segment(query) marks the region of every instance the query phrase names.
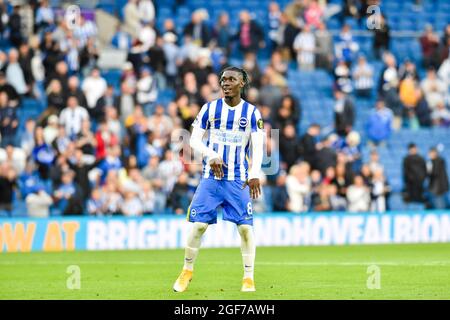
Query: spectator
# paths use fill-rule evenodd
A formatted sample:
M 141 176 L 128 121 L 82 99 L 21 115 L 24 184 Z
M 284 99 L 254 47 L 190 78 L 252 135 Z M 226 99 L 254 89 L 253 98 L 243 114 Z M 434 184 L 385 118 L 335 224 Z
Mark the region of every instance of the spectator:
M 340 90 L 345 93 L 348 94 L 352 93 L 353 89 L 352 81 L 351 77 L 352 77 L 351 71 L 347 64 L 342 59 L 337 62 L 335 69 L 334 67 L 334 75 L 335 81 L 334 86 L 335 88 Z
M 123 215 L 129 217 L 138 216 L 142 216 L 144 211 L 144 208 L 142 203 L 135 190 L 129 189 L 131 190 L 125 190 L 124 193 L 125 194 L 123 202 L 121 204 L 121 211 Z
M 296 128 L 300 121 L 300 116 L 301 112 L 299 104 L 296 98 L 291 95 L 286 95 L 281 97 L 278 108 L 276 114 L 274 118 L 274 128 L 281 128 L 285 127 L 288 123 L 292 123 L 296 132 L 298 132 Z
M 318 193 L 317 197 L 315 197 L 313 203 L 312 201 L 313 207 L 313 211 L 319 212 L 324 211 L 330 211 L 331 207 L 329 195 L 329 186 L 327 185 L 320 185 L 318 188 Z
M 124 15 L 124 24 L 127 31 L 128 32 L 134 37 L 136 37 L 141 26 L 140 21 L 140 14 L 138 6 L 138 0 L 128 0 L 127 4 L 125 5 L 123 9 Z
M 341 90 L 335 90 L 335 98 L 336 100 L 334 108 L 335 126 L 336 131 L 340 136 L 344 136 L 351 131 L 355 120 L 355 112 L 353 103 Z
M 141 105 L 143 109 L 146 116 L 149 116 L 153 114 L 156 100 L 158 95 L 158 90 L 156 81 L 149 68 L 143 68 L 141 71 L 141 76 L 137 83 L 137 87 L 136 97 L 137 103 Z
M 277 31 L 277 42 L 278 48 L 282 53 L 283 58 L 289 61 L 295 56 L 295 52 L 293 48 L 293 44 L 298 33 L 299 33 L 299 29 L 295 27 L 292 23 L 290 23 L 288 18 L 286 14 L 282 13 L 279 19 L 280 21 L 280 25 Z
M 297 36 L 294 41 L 294 49 L 297 53 L 297 61 L 299 69 L 307 71 L 308 70 L 313 70 L 315 66 L 315 56 L 316 46 L 314 34 L 312 33 L 309 25 L 305 25 L 301 32 Z
M 368 20 L 368 24 L 376 27 L 371 29 L 374 33 L 373 47 L 375 54 L 375 59 L 379 59 L 383 56 L 384 52 L 389 51 L 390 37 L 390 28 L 388 24 L 384 15 L 382 14 L 374 14 L 369 16 Z
M 351 166 L 353 171 L 359 171 L 362 165 L 360 149 L 360 141 L 361 139 L 359 133 L 356 131 L 352 131 L 347 134 L 345 141 L 345 144 L 341 151 L 341 153 L 345 156 L 345 160 L 347 165 Z
M 375 109 L 371 111 L 366 124 L 366 131 L 370 142 L 376 145 L 384 144 L 386 140 L 388 140 L 391 134 L 393 122 L 393 114 L 391 110 L 386 107 L 384 101 L 380 99 L 376 102 Z
M 262 29 L 256 21 L 252 20 L 249 12 L 243 9 L 239 14 L 239 18 L 240 22 L 237 33 L 236 38 L 238 38 L 239 48 L 242 53 L 251 52 L 257 53 L 259 49 L 264 46 L 264 34 Z
M 96 188 L 92 190 L 91 195 L 87 202 L 86 208 L 89 215 L 99 216 L 103 216 L 105 212 L 105 204 L 102 198 L 101 188 Z
M 391 190 L 389 186 L 386 181 L 383 171 L 380 167 L 371 172 L 373 173 L 372 179 L 369 185 L 371 190 L 371 211 L 374 212 L 382 213 L 386 212 L 387 208 L 387 201 L 389 194 Z
M 437 107 L 438 104 L 445 102 L 445 98 L 447 93 L 447 88 L 446 84 L 442 80 L 438 78 L 434 69 L 429 69 L 427 72 L 427 76 L 421 83 L 421 87 L 423 91 L 429 107 L 433 110 Z
M 138 5 L 138 9 L 140 16 L 140 20 L 143 21 L 150 22 L 154 22 L 155 16 L 155 7 L 152 1 L 153 0 L 140 0 Z
M 287 189 L 286 182 L 287 176 L 285 171 L 281 171 L 277 177 L 276 178 L 276 185 L 272 190 L 272 195 L 273 211 L 278 212 L 283 212 L 288 211 L 289 205 L 289 195 Z
M 1 138 L 0 145 L 1 147 L 5 147 L 6 145 L 11 144 L 15 145 L 16 135 L 18 127 L 18 120 L 16 108 L 10 104 L 8 100 L 8 96 L 5 91 L 0 92 L 0 134 Z
M 118 191 L 117 184 L 113 182 L 107 182 L 102 188 L 102 200 L 105 205 L 105 215 L 111 216 L 116 215 L 120 213 L 123 200 L 122 196 Z M 111 171 L 112 176 L 117 176 L 115 171 Z
M 10 34 L 9 38 L 14 47 L 19 47 L 23 40 L 22 29 L 23 21 L 20 13 L 21 7 L 17 4 L 13 6 L 13 10 L 12 13 L 9 17 L 8 25 L 9 27 Z
M 47 193 L 42 185 L 37 185 L 31 193 L 27 195 L 25 199 L 27 210 L 28 217 L 35 218 L 48 218 L 50 215 L 50 207 L 53 203 L 52 197 Z
M 295 128 L 293 124 L 287 124 L 282 128 L 282 132 L 280 138 L 280 153 L 282 160 L 285 164 L 287 171 L 296 163 L 299 158 L 299 149 L 298 147 L 299 143 L 299 139 L 296 133 Z
M 306 25 L 308 25 L 314 28 L 318 28 L 321 22 L 322 22 L 322 18 L 324 13 L 322 8 L 319 4 L 317 0 L 311 0 L 309 4 L 304 13 L 305 21 Z
M 141 46 L 141 51 L 144 52 L 148 52 L 150 48 L 154 46 L 156 42 L 157 34 L 154 28 L 152 23 L 148 21 L 144 21 L 142 26 L 139 31 L 138 41 L 140 42 Z M 139 69 L 141 68 L 137 68 L 137 70 Z
M 87 101 L 87 105 L 90 116 L 94 116 L 92 113 L 95 107 L 97 102 L 105 93 L 107 88 L 107 84 L 104 78 L 101 77 L 99 68 L 94 68 L 91 72 L 90 76 L 84 79 L 82 85 L 82 89 L 86 97 Z
M 278 29 L 280 25 L 280 17 L 282 14 L 280 7 L 278 3 L 274 1 L 273 1 L 269 3 L 268 10 L 268 25 L 269 29 L 268 32 L 268 36 L 270 40 L 270 47 L 273 51 L 277 46 L 277 43 Z
M 49 145 L 51 145 L 55 140 L 58 136 L 59 130 L 58 120 L 58 116 L 53 114 L 49 118 L 48 116 L 47 125 L 44 129 L 44 133 L 43 131 L 45 143 Z M 65 135 L 65 130 L 64 132 L 64 137 Z
M 88 108 L 87 100 L 85 95 L 83 91 L 79 86 L 79 78 L 76 76 L 72 76 L 68 78 L 67 83 L 67 90 L 66 88 L 65 90 L 63 85 L 62 88 L 65 94 L 65 102 L 67 105 L 67 101 L 70 96 L 74 96 L 77 97 L 77 98 L 79 105 L 85 108 Z
M 93 116 L 94 114 L 93 121 L 94 119 L 97 123 L 100 122 L 106 118 L 107 109 L 114 109 L 116 113 L 117 114 L 119 107 L 119 98 L 115 95 L 114 91 L 114 87 L 112 85 L 108 85 L 105 92 L 103 96 L 98 99 L 95 107 L 93 111 Z
M 408 144 L 408 154 L 403 160 L 403 173 L 405 190 L 404 197 L 404 202 L 424 202 L 424 183 L 427 176 L 426 162 L 418 153 L 417 146 L 413 143 Z
M 143 206 L 143 214 L 146 215 L 152 215 L 155 210 L 155 193 L 153 189 L 152 184 L 147 181 L 142 184 L 142 189 L 140 194 L 139 195 L 141 202 Z
M 350 26 L 348 24 L 344 24 L 339 35 L 338 40 L 335 45 L 335 55 L 338 60 L 342 60 L 350 67 L 356 54 L 358 53 L 359 47 L 358 43 L 354 41 Z
M 0 93 L 4 91 L 7 95 L 10 102 L 10 104 L 15 105 L 17 106 L 20 102 L 20 97 L 16 90 L 12 85 L 8 83 L 5 77 L 5 73 L 2 71 L 0 71 Z
M 218 48 L 222 49 L 225 55 L 229 55 L 231 50 L 231 45 L 232 33 L 230 25 L 229 17 L 228 13 L 224 11 L 219 16 L 216 24 L 213 30 L 213 36 L 217 44 Z
M 163 50 L 165 57 L 166 61 L 165 74 L 167 79 L 167 83 L 170 88 L 175 88 L 175 81 L 177 76 L 178 68 L 177 64 L 179 53 L 179 48 L 177 44 L 177 37 L 174 33 L 170 32 L 166 32 L 163 37 L 164 42 L 163 46 Z
M 188 175 L 184 172 L 179 175 L 178 180 L 174 186 L 172 191 L 169 197 L 169 202 L 172 209 L 177 215 L 181 215 L 187 212 L 189 204 L 191 200 L 189 196 L 188 189 L 187 181 Z
M 204 9 L 198 9 L 192 13 L 191 17 L 191 21 L 185 26 L 184 31 L 184 35 L 190 36 L 195 44 L 201 47 L 207 47 L 211 38 L 211 33 L 208 26 L 205 21 L 208 19 L 208 12 Z
M 58 79 L 54 79 L 50 82 L 46 91 L 47 95 L 47 99 L 48 107 L 43 116 L 45 118 L 50 115 L 59 114 L 63 110 L 66 105 L 65 92 L 64 93 L 60 82 Z
M 249 76 L 252 81 L 252 86 L 258 88 L 259 90 L 261 83 L 260 81 L 262 74 L 261 70 L 258 64 L 257 57 L 255 52 L 248 52 L 244 54 L 244 58 L 242 66 L 242 68 L 246 70 Z
M 11 49 L 8 56 L 9 60 L 5 73 L 7 82 L 13 86 L 16 91 L 19 95 L 27 95 L 30 91 L 30 87 L 27 85 L 24 73 L 20 64 L 19 63 L 19 52 L 15 49 Z
M 398 90 L 399 80 L 395 57 L 389 53 L 385 53 L 383 57 L 385 65 L 381 73 L 378 87 L 378 91 L 385 101 L 386 106 L 392 110 L 394 114 L 394 128 L 397 129 L 401 127 L 402 107 L 400 99 L 398 94 Z
M 449 189 L 449 185 L 448 176 L 446 168 L 446 161 L 439 154 L 437 148 L 430 148 L 428 155 L 430 160 L 427 165 L 427 169 L 429 180 L 428 189 L 430 204 L 431 209 L 446 209 L 448 204 L 447 195 Z
M 73 137 L 77 135 L 81 130 L 82 122 L 89 119 L 89 115 L 86 109 L 78 105 L 78 99 L 74 96 L 68 97 L 67 107 L 62 110 L 59 119 L 61 125 L 65 126 L 65 129 L 69 136 L 69 137 Z
M 329 30 L 328 31 L 325 22 L 320 22 L 317 29 L 314 33 L 315 35 L 316 51 L 315 64 L 317 68 L 321 68 L 331 72 L 333 63 L 333 39 L 332 35 Z
M 368 163 L 369 168 L 372 174 L 373 175 L 376 170 L 382 170 L 384 173 L 384 168 L 379 159 L 379 153 L 375 150 L 377 149 L 373 149 L 370 153 L 370 159 Z
M 23 72 L 25 82 L 28 87 L 29 95 L 33 97 L 33 92 L 34 82 L 35 80 L 33 75 L 31 61 L 33 57 L 33 54 L 28 43 L 22 43 L 19 48 L 18 58 L 18 62 Z
M 409 78 L 413 79 L 415 81 L 419 81 L 419 77 L 417 72 L 416 65 L 408 58 L 407 57 L 404 61 L 403 65 L 401 65 L 398 72 L 398 76 L 400 80 L 405 80 L 403 79 Z
M 62 172 L 61 180 L 61 184 L 54 192 L 54 200 L 57 207 L 63 215 L 69 215 L 82 214 L 82 209 L 80 193 L 79 187 L 74 183 L 74 171 L 67 170 Z
M 5 149 L 0 149 L 1 153 L 0 154 L 0 162 L 5 162 L 9 163 L 10 167 L 13 168 L 17 175 L 21 175 L 24 170 L 26 165 L 26 156 L 25 152 L 21 148 L 17 148 L 10 144 L 6 145 Z M 3 150 L 4 152 L 4 157 L 3 154 Z
M 299 164 L 292 166 L 286 179 L 286 184 L 287 190 L 289 197 L 289 203 L 288 207 L 290 211 L 298 213 L 302 212 L 306 212 L 308 208 L 308 198 L 310 194 L 311 188 L 309 175 L 310 167 L 305 161 Z
M 331 208 L 331 210 L 340 212 L 348 210 L 347 209 L 347 201 L 345 197 L 340 196 L 337 192 L 337 186 L 333 184 L 329 184 L 328 186 L 327 184 L 328 191 L 329 201 Z
M 372 94 L 373 84 L 374 86 L 373 79 L 373 69 L 367 62 L 366 58 L 361 54 L 358 59 L 358 63 L 353 70 L 352 75 L 353 80 L 356 93 L 357 96 L 365 98 L 370 98 Z
M 21 133 L 20 138 L 20 147 L 25 153 L 27 157 L 29 157 L 31 153 L 34 146 L 34 133 L 36 125 L 36 123 L 34 119 L 30 118 L 28 118 L 25 123 L 25 127 L 23 132 Z
M 106 178 L 110 171 L 117 171 L 123 167 L 123 165 L 121 159 L 120 160 L 121 151 L 119 146 L 112 146 L 106 149 L 108 153 L 107 154 L 105 158 L 99 163 L 98 167 L 101 171 L 102 173 L 101 182 L 105 181 Z
M 309 126 L 306 133 L 302 137 L 299 144 L 299 153 L 303 160 L 307 162 L 312 168 L 316 168 L 316 164 L 318 148 L 318 140 L 320 133 L 321 129 L 319 124 L 314 123 Z
M 355 176 L 353 184 L 349 186 L 347 191 L 348 211 L 353 213 L 356 212 L 368 212 L 370 203 L 370 192 L 368 188 L 364 183 L 364 180 L 360 175 Z
M 91 162 L 87 161 L 84 157 L 83 151 L 80 149 L 76 149 L 74 159 L 69 159 L 68 164 L 70 168 L 75 174 L 74 182 L 80 187 L 80 191 L 83 199 L 87 199 L 91 193 L 91 183 L 89 179 L 89 172 L 97 166 L 99 162 Z
M 299 29 L 302 28 L 305 22 L 304 19 L 304 13 L 307 8 L 307 2 L 302 0 L 294 0 L 286 6 L 285 11 L 286 16 L 290 24 Z
M 448 127 L 450 126 L 450 111 L 446 107 L 442 101 L 437 104 L 436 108 L 432 111 L 431 116 L 432 121 L 435 126 Z
M 131 49 L 132 39 L 130 35 L 125 30 L 125 29 L 124 25 L 119 24 L 116 29 L 116 32 L 111 39 L 111 45 L 115 48 L 124 51 L 128 51 Z
M 322 175 L 326 175 L 329 169 L 335 167 L 337 162 L 337 158 L 336 151 L 332 147 L 334 138 L 331 134 L 323 142 L 318 145 L 320 149 L 316 153 L 312 167 L 320 171 Z M 313 161 L 313 159 L 310 160 Z
M 424 31 L 423 35 L 419 39 L 422 48 L 423 64 L 425 68 L 433 67 L 436 69 L 439 65 L 439 53 L 438 49 L 439 45 L 439 37 L 434 33 L 433 28 L 431 24 L 427 24 Z
M 95 37 L 88 37 L 86 44 L 79 53 L 79 67 L 82 74 L 85 75 L 89 74 L 96 65 L 100 54 L 99 48 L 96 41 Z
M 3 190 L 0 194 L 0 213 L 6 213 L 9 217 L 12 212 L 12 205 L 14 194 L 15 189 L 17 185 L 17 178 L 16 173 L 12 167 L 7 163 L 2 163 L 0 166 L 0 190 Z

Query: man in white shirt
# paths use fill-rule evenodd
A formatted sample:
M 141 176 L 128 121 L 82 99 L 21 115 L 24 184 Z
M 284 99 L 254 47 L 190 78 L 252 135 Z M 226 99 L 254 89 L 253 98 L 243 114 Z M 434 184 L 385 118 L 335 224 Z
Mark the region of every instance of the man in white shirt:
M 314 34 L 310 31 L 310 27 L 307 25 L 305 25 L 302 32 L 297 35 L 294 41 L 294 49 L 297 53 L 297 60 L 299 68 L 303 70 L 313 70 L 315 66 L 315 54 L 316 46 Z
M 82 84 L 82 89 L 85 95 L 87 100 L 88 108 L 91 109 L 95 108 L 97 101 L 103 96 L 106 91 L 107 87 L 107 83 L 105 79 L 101 77 L 100 72 L 98 68 L 94 68 L 91 72 L 91 75 L 84 80 Z
M 64 126 L 69 137 L 70 136 L 74 136 L 78 134 L 81 130 L 82 123 L 85 119 L 89 120 L 89 115 L 86 109 L 78 105 L 78 99 L 74 96 L 70 96 L 67 101 L 67 107 L 63 109 L 61 113 L 59 118 L 60 124 Z

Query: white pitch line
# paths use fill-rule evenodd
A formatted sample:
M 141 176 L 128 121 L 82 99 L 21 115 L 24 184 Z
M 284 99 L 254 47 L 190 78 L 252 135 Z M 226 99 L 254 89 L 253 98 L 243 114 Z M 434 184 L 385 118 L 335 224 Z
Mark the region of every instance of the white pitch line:
M 260 261 L 256 261 L 254 265 L 275 266 L 297 266 L 301 267 L 316 266 L 366 266 L 370 265 L 389 266 L 450 266 L 450 261 L 429 261 L 421 263 L 417 263 L 385 261 L 371 261 L 349 262 L 280 262 Z M 174 264 L 174 261 L 113 261 L 101 260 L 99 261 L 36 261 L 28 262 L 6 261 L 0 261 L 0 265 L 70 265 L 74 264 L 85 265 L 163 265 Z M 241 261 L 231 262 L 203 261 L 199 264 L 206 265 L 234 265 L 241 264 Z

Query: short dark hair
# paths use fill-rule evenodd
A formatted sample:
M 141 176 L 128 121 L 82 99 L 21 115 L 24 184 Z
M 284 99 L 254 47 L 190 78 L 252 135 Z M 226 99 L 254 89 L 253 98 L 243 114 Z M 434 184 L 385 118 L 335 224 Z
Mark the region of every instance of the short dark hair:
M 244 82 L 244 86 L 241 92 L 241 96 L 245 96 L 247 90 L 250 83 L 250 78 L 248 74 L 244 69 L 233 66 L 229 66 L 231 67 L 227 67 L 222 70 L 219 75 L 219 79 L 221 79 L 223 75 L 226 71 L 233 71 L 237 72 L 241 74 Z
M 412 142 L 408 144 L 408 149 L 416 148 L 417 147 L 415 143 Z

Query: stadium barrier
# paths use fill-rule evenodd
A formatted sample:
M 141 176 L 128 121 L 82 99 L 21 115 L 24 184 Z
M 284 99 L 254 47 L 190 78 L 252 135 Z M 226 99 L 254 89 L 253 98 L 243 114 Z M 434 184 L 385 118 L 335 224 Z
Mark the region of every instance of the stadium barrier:
M 368 213 L 362 214 L 338 213 L 333 212 L 300 214 L 284 213 L 276 213 L 255 215 L 254 222 L 257 246 L 291 246 L 369 244 L 418 243 L 450 242 L 450 211 L 425 211 L 423 212 L 391 212 L 383 214 Z M 64 217 L 39 219 L 25 218 L 0 219 L 0 247 L 2 252 L 57 251 L 90 250 L 164 249 L 171 248 L 182 248 L 190 225 L 183 217 L 163 215 L 134 218 L 118 217 Z M 218 224 L 209 228 L 203 241 L 202 247 L 238 247 L 240 240 L 234 223 L 222 221 L 219 217 Z

